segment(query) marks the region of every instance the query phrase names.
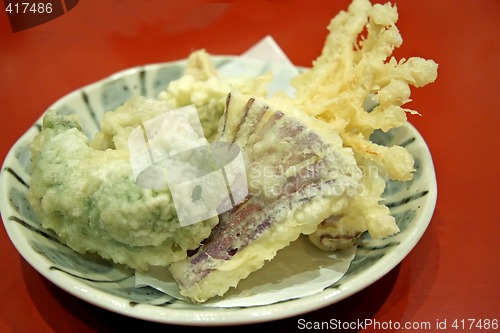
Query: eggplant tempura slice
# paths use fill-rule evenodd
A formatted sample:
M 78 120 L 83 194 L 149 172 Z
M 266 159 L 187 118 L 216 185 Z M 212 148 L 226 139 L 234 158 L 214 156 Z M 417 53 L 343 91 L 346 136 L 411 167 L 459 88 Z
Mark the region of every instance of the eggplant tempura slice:
M 184 260 L 171 264 L 170 270 L 180 286 L 182 294 L 196 302 L 203 302 L 212 297 L 223 294 L 252 272 L 258 270 L 280 250 L 303 234 L 312 234 L 321 222 L 331 215 L 338 214 L 349 204 L 349 190 L 357 185 L 361 177 L 361 173 L 349 148 L 343 148 L 341 138 L 315 119 L 297 110 L 277 111 L 257 100 L 240 95 L 229 95 L 219 131 L 219 141 L 235 144 L 241 149 L 247 170 L 248 194 L 243 202 L 219 216 L 219 223 L 212 231 L 211 235 L 197 251 Z

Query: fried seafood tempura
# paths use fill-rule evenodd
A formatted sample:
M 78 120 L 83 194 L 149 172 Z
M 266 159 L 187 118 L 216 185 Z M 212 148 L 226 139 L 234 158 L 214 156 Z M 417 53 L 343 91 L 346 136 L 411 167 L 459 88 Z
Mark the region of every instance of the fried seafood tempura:
M 220 215 L 220 221 L 204 244 L 186 259 L 172 264 L 169 269 L 179 284 L 182 294 L 197 302 L 203 302 L 212 297 L 224 294 L 230 287 L 234 287 L 252 272 L 261 268 L 267 260 L 274 258 L 278 250 L 287 246 L 301 235 L 313 233 L 319 224 L 330 215 L 342 212 L 348 205 L 350 199 L 349 190 L 357 186 L 361 173 L 357 166 L 351 149 L 342 147 L 341 139 L 336 133 L 331 131 L 321 122 L 296 109 L 276 110 L 261 101 L 239 94 L 231 94 L 228 98 L 227 108 L 222 119 L 218 140 L 237 145 L 242 151 L 247 169 L 249 192 L 244 201 L 233 209 Z

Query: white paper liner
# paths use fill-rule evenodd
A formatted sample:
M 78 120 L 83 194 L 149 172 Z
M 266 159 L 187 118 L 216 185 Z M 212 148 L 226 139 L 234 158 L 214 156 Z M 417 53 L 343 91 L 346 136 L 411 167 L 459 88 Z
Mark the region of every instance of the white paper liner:
M 334 252 L 326 252 L 318 249 L 310 243 L 306 236 L 303 236 L 286 248 L 281 250 L 271 262 L 267 262 L 262 269 L 252 273 L 249 277 L 241 281 L 236 288 L 231 289 L 222 297 L 216 297 L 200 305 L 214 307 L 244 307 L 265 305 L 312 295 L 318 293 L 337 282 L 346 272 L 355 256 L 356 247 Z M 273 80 L 269 86 L 269 95 L 281 90 L 292 96 L 296 93 L 289 81 L 299 72 L 271 36 L 267 36 L 241 55 L 244 61 L 233 61 L 221 67 L 218 71 L 221 76 L 226 78 L 250 76 L 269 71 L 273 72 Z M 135 273 L 135 287 L 141 287 L 150 286 L 171 296 L 178 299 L 189 301 L 181 295 L 178 285 L 166 267 L 151 268 L 147 273 Z M 266 61 L 264 66 L 262 60 Z
M 273 78 L 268 87 L 269 96 L 279 91 L 282 91 L 293 97 L 295 94 L 295 90 L 290 84 L 291 79 L 297 75 L 298 71 L 283 51 L 271 36 L 266 36 L 260 41 L 240 56 L 245 61 L 233 61 L 219 68 L 218 73 L 223 77 L 229 78 L 234 77 L 254 77 L 255 73 L 272 72 Z
M 272 261 L 266 263 L 262 269 L 254 272 L 247 278 L 241 281 L 235 289 L 231 289 L 222 297 L 215 297 L 199 306 L 221 307 L 225 308 L 234 307 L 244 307 L 266 305 L 292 299 L 304 297 L 318 293 L 337 282 L 346 272 L 355 256 L 356 248 L 352 247 L 341 251 L 331 252 L 321 251 L 309 242 L 306 236 L 303 236 L 289 246 L 281 250 Z M 179 287 L 166 267 L 157 267 L 150 270 L 147 274 L 141 273 L 135 273 L 135 287 L 150 286 L 171 296 L 178 299 L 189 301 L 180 294 Z

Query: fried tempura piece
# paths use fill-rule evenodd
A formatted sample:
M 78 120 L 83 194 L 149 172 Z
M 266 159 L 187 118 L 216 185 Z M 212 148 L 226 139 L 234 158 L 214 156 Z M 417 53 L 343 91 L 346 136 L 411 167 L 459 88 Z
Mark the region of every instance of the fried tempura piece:
M 402 38 L 396 26 L 398 15 L 396 7 L 388 3 L 383 5 L 377 4 L 373 5 L 367 0 L 353 0 L 347 12 L 342 12 L 332 19 L 328 27 L 329 32 L 322 53 L 314 62 L 312 67 L 294 78 L 293 83 L 297 91 L 294 103 L 306 112 L 327 122 L 340 133 L 345 145 L 352 148 L 361 158 L 371 160 L 381 166 L 392 179 L 407 180 L 412 178 L 414 158 L 403 148 L 385 147 L 377 145 L 370 141 L 370 135 L 377 129 L 385 131 L 401 126 L 406 122 L 406 112 L 417 113 L 402 106 L 410 100 L 410 86 L 420 87 L 434 81 L 437 76 L 437 64 L 433 61 L 415 57 L 398 61 L 391 55 L 394 49 L 402 45 Z M 367 110 L 367 103 L 372 105 Z
M 309 234 L 315 231 L 318 224 L 330 215 L 341 213 L 351 199 L 349 193 L 357 185 L 361 175 L 350 149 L 342 147 L 340 137 L 321 122 L 297 110 L 292 109 L 279 111 L 257 100 L 233 93 L 228 99 L 228 105 L 222 120 L 219 140 L 240 146 L 243 153 L 247 170 L 249 193 L 243 202 L 232 210 L 220 215 L 220 221 L 204 244 L 188 259 L 171 264 L 170 269 L 180 286 L 182 294 L 197 302 L 202 302 L 214 296 L 221 295 L 275 256 L 277 251 L 287 246 L 302 234 Z
M 389 209 L 384 205 L 379 202 L 385 187 L 385 179 L 380 174 L 376 165 L 371 161 L 358 158 L 358 165 L 362 172 L 362 178 L 356 192 L 352 194 L 352 199 L 347 207 L 342 213 L 330 216 L 318 226 L 318 230 L 309 236 L 310 241 L 320 249 L 330 251 L 343 249 L 355 245 L 357 239 L 363 232 L 368 231 L 370 235 L 373 239 L 383 238 L 399 232 L 399 228 L 396 224 L 395 218 L 390 213 Z
M 418 113 L 403 107 L 410 99 L 410 86 L 420 87 L 434 81 L 437 76 L 437 63 L 417 57 L 398 60 L 391 56 L 394 49 L 401 45 L 402 38 L 395 24 L 398 18 L 397 8 L 388 3 L 372 5 L 368 0 L 353 0 L 347 11 L 343 11 L 332 19 L 328 27 L 329 32 L 322 53 L 314 62 L 312 68 L 303 72 L 294 78 L 293 83 L 297 91 L 296 97 L 292 102 L 306 112 L 322 120 L 334 130 L 339 132 L 345 146 L 353 149 L 359 166 L 372 165 L 370 175 L 364 173 L 362 183 L 365 189 L 358 194 L 344 214 L 330 217 L 319 226 L 317 232 L 310 236 L 311 241 L 320 248 L 333 250 L 354 244 L 355 239 L 363 232 L 368 230 L 372 238 L 376 239 L 390 236 L 399 230 L 388 208 L 383 205 L 381 197 L 385 186 L 384 177 L 399 180 L 412 180 L 414 168 L 414 157 L 403 147 L 397 146 L 385 147 L 371 141 L 370 137 L 375 130 L 389 131 L 406 123 L 406 113 Z M 278 99 L 290 99 L 281 94 Z
M 187 250 L 197 248 L 217 222 L 216 218 L 181 228 L 175 210 L 169 190 L 148 190 L 137 185 L 132 173 L 126 141 L 131 130 L 150 117 L 169 109 L 168 103 L 137 98 L 128 102 L 115 112 L 108 113 L 103 123 L 104 132 L 97 136 L 94 146 L 102 149 L 89 146 L 87 137 L 83 134 L 77 121 L 72 117 L 62 117 L 51 111 L 44 116 L 42 132 L 35 138 L 31 146 L 33 160 L 29 194 L 29 200 L 43 227 L 54 230 L 63 242 L 78 252 L 95 252 L 104 257 L 140 270 L 145 270 L 151 265 L 166 265 L 185 258 Z
M 198 50 L 190 54 L 187 61 L 187 66 L 184 75 L 178 79 L 170 82 L 166 90 L 161 92 L 158 96 L 158 100 L 165 100 L 172 104 L 173 107 L 177 108 L 189 105 L 196 105 L 205 136 L 209 141 L 213 141 L 217 135 L 219 120 L 224 111 L 227 94 L 232 90 L 236 90 L 242 93 L 249 94 L 255 97 L 263 97 L 267 95 L 267 85 L 271 81 L 272 77 L 270 73 L 255 77 L 234 79 L 224 79 L 220 77 L 216 70 L 208 53 L 203 50 Z

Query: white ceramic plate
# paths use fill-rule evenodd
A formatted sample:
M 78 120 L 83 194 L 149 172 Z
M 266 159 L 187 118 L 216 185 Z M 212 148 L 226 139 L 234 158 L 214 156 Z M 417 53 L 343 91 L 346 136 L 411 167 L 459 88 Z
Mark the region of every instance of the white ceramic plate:
M 120 314 L 156 322 L 191 325 L 223 325 L 253 323 L 275 320 L 297 315 L 315 310 L 337 302 L 361 290 L 378 280 L 403 260 L 420 239 L 431 220 L 437 197 L 437 185 L 431 156 L 426 143 L 414 127 L 409 124 L 387 133 L 376 133 L 374 140 L 385 145 L 399 144 L 405 146 L 415 158 L 416 170 L 414 180 L 406 182 L 387 182 L 385 199 L 401 230 L 399 234 L 381 241 L 373 241 L 368 236 L 362 235 L 353 261 L 348 271 L 339 282 L 314 295 L 269 305 L 220 309 L 191 304 L 172 298 L 152 288 L 135 288 L 133 272 L 123 267 L 103 260 L 95 256 L 83 256 L 60 244 L 54 235 L 41 227 L 27 200 L 27 194 L 30 181 L 30 155 L 28 147 L 33 138 L 39 133 L 41 126 L 39 120 L 13 146 L 5 160 L 0 176 L 1 196 L 0 207 L 4 224 L 10 238 L 21 255 L 41 274 L 56 285 L 79 298 L 98 306 Z M 167 86 L 168 82 L 177 78 L 182 74 L 186 63 L 182 61 L 142 66 L 123 71 L 64 96 L 51 107 L 58 109 L 60 113 L 78 113 L 81 119 L 84 132 L 90 136 L 97 131 L 99 121 L 105 111 L 112 110 L 134 95 L 154 97 Z M 213 56 L 214 64 L 219 67 L 237 57 Z M 255 67 L 255 75 L 265 70 L 265 65 Z

